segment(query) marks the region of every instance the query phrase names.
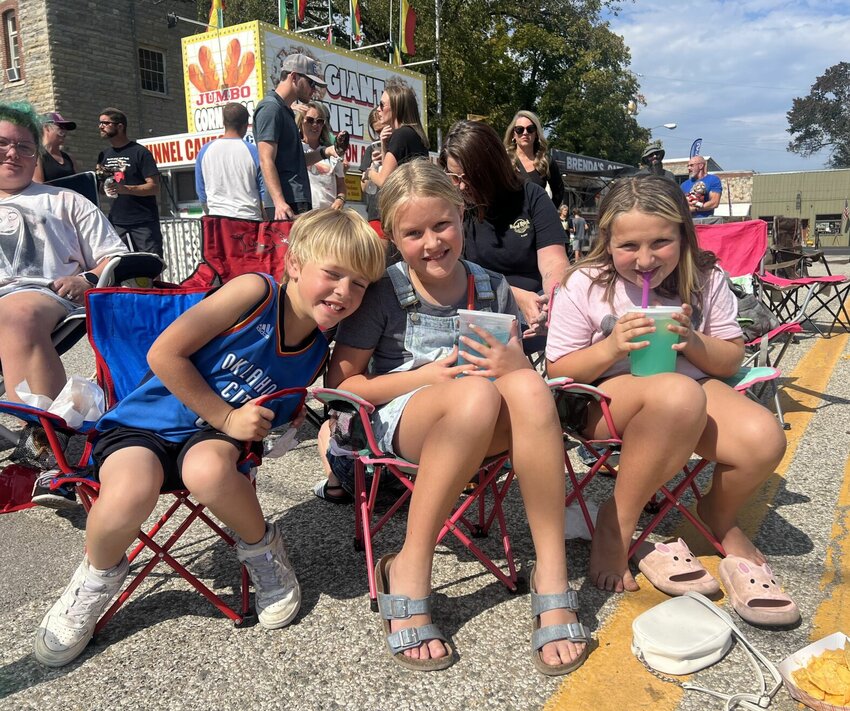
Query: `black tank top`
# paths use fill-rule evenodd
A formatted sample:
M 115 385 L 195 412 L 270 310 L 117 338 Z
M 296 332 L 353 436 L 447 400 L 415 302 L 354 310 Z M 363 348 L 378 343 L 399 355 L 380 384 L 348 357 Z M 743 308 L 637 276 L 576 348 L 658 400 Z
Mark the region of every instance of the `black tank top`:
M 60 151 L 64 162 L 60 164 L 53 156 L 46 152 L 42 152 L 41 156 L 44 179 L 45 182 L 72 175 L 76 172 L 72 161 L 69 155 L 63 151 Z

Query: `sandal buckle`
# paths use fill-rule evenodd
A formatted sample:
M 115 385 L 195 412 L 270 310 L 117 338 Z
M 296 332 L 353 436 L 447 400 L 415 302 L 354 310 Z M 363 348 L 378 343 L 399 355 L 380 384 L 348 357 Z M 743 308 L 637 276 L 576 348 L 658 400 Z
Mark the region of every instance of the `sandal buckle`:
M 397 631 L 398 635 L 404 649 L 415 647 L 420 644 L 420 639 L 418 629 L 414 627 L 404 628 Z
M 390 603 L 390 613 L 393 619 L 406 619 L 410 617 L 409 606 L 409 598 L 398 596 L 400 597 L 391 597 L 389 601 Z

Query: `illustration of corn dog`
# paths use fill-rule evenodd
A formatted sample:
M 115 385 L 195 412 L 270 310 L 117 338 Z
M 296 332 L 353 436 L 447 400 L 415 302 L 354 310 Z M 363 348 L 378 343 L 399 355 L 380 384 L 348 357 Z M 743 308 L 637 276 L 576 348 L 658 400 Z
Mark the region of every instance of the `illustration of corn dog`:
M 228 44 L 226 52 L 226 56 L 224 64 L 224 87 L 232 87 L 238 85 L 239 66 L 239 62 L 241 50 L 240 42 L 237 38 L 233 38 Z
M 239 63 L 238 72 L 237 85 L 241 86 L 241 85 L 245 84 L 254 68 L 255 64 L 255 53 L 248 51 Z
M 198 57 L 206 91 L 213 91 L 219 88 L 219 79 L 217 70 L 213 58 L 211 50 L 206 44 L 200 48 Z

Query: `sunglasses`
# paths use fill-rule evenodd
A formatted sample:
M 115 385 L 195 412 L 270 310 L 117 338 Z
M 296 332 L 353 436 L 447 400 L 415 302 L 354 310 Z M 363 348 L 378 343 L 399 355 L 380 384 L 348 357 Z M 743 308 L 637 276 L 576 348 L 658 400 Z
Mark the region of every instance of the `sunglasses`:
M 535 125 L 534 124 L 527 126 L 518 125 L 514 126 L 513 131 L 518 137 L 526 133 L 530 134 L 535 134 L 537 130 Z
M 382 100 L 380 100 L 377 105 L 377 108 L 381 110 L 383 110 L 388 107 L 387 106 Z
M 323 118 L 305 117 L 304 121 L 309 125 L 314 125 L 323 126 L 325 123 L 325 119 Z
M 465 173 L 457 174 L 452 172 L 446 171 L 446 175 L 450 178 L 454 186 L 459 187 L 462 182 L 466 183 L 466 178 Z
M 37 147 L 35 144 L 28 142 L 21 142 L 11 141 L 6 138 L 0 137 L 0 153 L 6 153 L 13 147 L 14 147 L 18 155 L 25 158 L 34 158 L 37 153 Z
M 304 74 L 299 75 L 302 76 L 308 83 L 311 89 L 315 90 L 317 86 L 317 83 L 312 79 L 308 76 Z
M 112 121 L 99 121 L 98 124 L 99 126 L 106 125 L 119 125 L 118 122 Z

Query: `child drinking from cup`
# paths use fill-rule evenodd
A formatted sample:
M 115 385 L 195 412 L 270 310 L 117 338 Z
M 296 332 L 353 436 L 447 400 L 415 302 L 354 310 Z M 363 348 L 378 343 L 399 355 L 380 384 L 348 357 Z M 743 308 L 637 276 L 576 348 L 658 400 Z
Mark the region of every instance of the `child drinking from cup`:
M 796 605 L 776 584 L 765 558 L 739 527 L 736 514 L 774 470 L 784 454 L 786 442 L 782 429 L 769 411 L 721 381 L 737 372 L 744 358 L 743 335 L 736 321 L 736 303 L 713 253 L 700 250 L 686 200 L 675 184 L 657 176 L 617 181 L 600 204 L 599 237 L 587 258 L 568 272 L 553 307 L 546 353 L 550 376 L 568 376 L 578 381 L 598 384 L 610 397 L 614 424 L 623 441 L 613 497 L 601 507 L 592 544 L 589 577 L 601 589 L 618 592 L 639 589 L 628 567 L 627 552 L 642 509 L 655 492 L 678 472 L 694 452 L 715 462 L 712 488 L 697 504 L 697 514 L 722 544 L 728 556 L 719 567 L 726 589 L 743 618 L 763 624 L 790 624 L 800 618 Z M 710 593 L 720 587 L 681 541 L 638 551 L 640 569 L 655 586 L 673 595 L 692 589 Z M 677 334 L 675 371 L 640 377 L 629 373 L 628 354 L 649 345 L 643 337 L 655 330 L 654 320 L 632 310 L 640 305 L 644 278 L 648 278 L 651 303 L 680 308 L 667 328 Z M 595 439 L 610 436 L 598 405 L 590 404 L 585 434 Z
M 531 653 L 535 666 L 545 674 L 565 674 L 580 666 L 587 654 L 588 631 L 577 621 L 575 592 L 570 594 L 563 539 L 564 495 L 563 444 L 554 403 L 546 385 L 523 354 L 515 322 L 507 345 L 480 329 L 475 331 L 484 343 L 461 337 L 460 346 L 467 364 L 458 366 L 458 308 L 519 314 L 506 279 L 460 258 L 463 246 L 462 197 L 444 172 L 421 158 L 399 166 L 385 182 L 379 194 L 383 233 L 396 245 L 404 261 L 391 266 L 382 280 L 366 290 L 363 308 L 341 324 L 327 378 L 328 384 L 354 393 L 378 406 L 371 420 L 381 448 L 420 465 L 409 508 L 405 542 L 399 553 L 382 558 L 377 567 L 380 606 L 391 657 L 402 666 L 419 671 L 447 668 L 453 661 L 453 647 L 431 621 L 429 602 L 433 553 L 438 533 L 457 498 L 486 457 L 508 451 L 521 487 L 537 559 L 530 583 L 538 607 Z M 397 608 L 408 606 L 417 613 L 404 618 L 392 615 Z M 398 630 L 413 627 L 403 633 L 414 640 L 404 644 Z

